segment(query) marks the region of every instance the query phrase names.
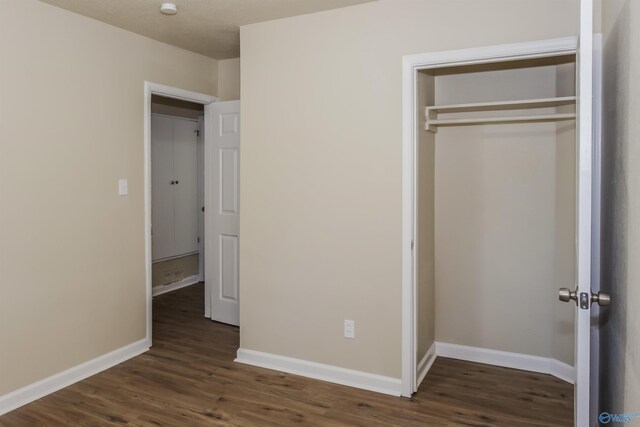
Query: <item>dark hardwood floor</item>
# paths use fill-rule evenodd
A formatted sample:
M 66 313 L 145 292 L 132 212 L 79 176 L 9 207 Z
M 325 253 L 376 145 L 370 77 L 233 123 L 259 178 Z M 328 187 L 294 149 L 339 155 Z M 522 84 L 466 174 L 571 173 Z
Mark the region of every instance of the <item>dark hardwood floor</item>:
M 154 344 L 151 351 L 0 417 L 1 426 L 57 426 L 152 425 L 167 426 L 232 425 L 275 426 L 293 425 L 344 426 L 567 426 L 573 423 L 573 386 L 550 376 L 442 358 L 437 360 L 417 393 L 410 399 L 393 397 L 240 364 L 233 362 L 239 341 L 238 328 L 203 319 L 203 285 L 196 285 L 154 298 Z

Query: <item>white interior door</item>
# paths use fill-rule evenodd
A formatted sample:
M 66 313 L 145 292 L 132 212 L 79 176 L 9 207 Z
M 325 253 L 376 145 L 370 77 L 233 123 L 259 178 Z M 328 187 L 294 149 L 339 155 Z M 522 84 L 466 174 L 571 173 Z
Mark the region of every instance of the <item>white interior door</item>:
M 575 362 L 576 377 L 575 390 L 575 426 L 589 426 L 598 421 L 589 419 L 590 381 L 590 320 L 591 294 L 592 219 L 593 157 L 593 27 L 593 0 L 581 0 L 579 48 L 577 58 L 577 111 L 578 119 L 577 168 L 578 172 L 577 183 L 577 279 L 575 299 L 576 305 Z
M 205 260 L 206 280 L 210 283 L 211 319 L 234 325 L 239 325 L 239 193 L 240 101 L 231 101 L 211 104 L 205 107 L 207 137 L 205 141 Z
M 197 165 L 198 161 L 197 144 L 197 137 L 198 123 L 192 120 L 174 119 L 173 141 L 174 163 L 174 176 L 175 184 L 173 188 L 174 193 L 175 227 L 175 253 L 179 255 L 193 253 L 198 250 L 198 239 L 197 180 Z
M 151 142 L 152 206 L 152 259 L 156 260 L 173 256 L 175 243 L 173 186 L 171 183 L 173 179 L 173 118 L 151 115 Z

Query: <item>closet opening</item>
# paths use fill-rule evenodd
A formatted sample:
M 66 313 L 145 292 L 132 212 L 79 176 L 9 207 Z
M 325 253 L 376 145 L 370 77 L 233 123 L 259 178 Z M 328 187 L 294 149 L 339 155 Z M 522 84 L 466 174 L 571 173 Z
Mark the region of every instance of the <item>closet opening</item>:
M 413 151 L 409 156 L 413 161 L 411 207 L 413 222 L 405 236 L 411 235 L 412 309 L 411 328 L 402 327 L 412 341 L 412 393 L 429 380 L 428 372 L 437 357 L 450 358 L 548 374 L 571 384 L 575 381 L 574 358 L 574 312 L 557 302 L 558 287 L 574 287 L 577 273 L 577 228 L 576 56 L 574 50 L 561 54 L 472 63 L 460 60 L 460 65 L 432 66 L 414 70 L 413 120 Z M 573 405 L 573 394 L 566 396 L 567 405 Z M 407 385 L 407 370 L 403 370 L 403 386 Z

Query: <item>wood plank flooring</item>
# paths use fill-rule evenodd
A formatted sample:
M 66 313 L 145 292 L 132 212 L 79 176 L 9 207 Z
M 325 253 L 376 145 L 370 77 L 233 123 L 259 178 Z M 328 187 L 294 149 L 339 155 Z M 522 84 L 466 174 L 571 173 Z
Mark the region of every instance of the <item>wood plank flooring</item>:
M 290 425 L 323 426 L 572 426 L 573 408 L 573 386 L 550 376 L 442 358 L 437 360 L 417 393 L 410 399 L 393 397 L 240 364 L 233 362 L 239 341 L 238 328 L 203 319 L 203 285 L 199 284 L 154 298 L 154 344 L 151 351 L 0 417 L 0 426 L 98 426 L 102 425 L 163 426 L 285 426 Z

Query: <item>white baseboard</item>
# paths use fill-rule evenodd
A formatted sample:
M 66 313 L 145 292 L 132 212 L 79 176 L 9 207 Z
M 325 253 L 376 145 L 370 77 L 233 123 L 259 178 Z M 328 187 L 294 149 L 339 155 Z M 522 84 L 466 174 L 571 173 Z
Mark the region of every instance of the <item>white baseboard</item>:
M 319 363 L 240 348 L 237 353 L 236 362 L 285 372 L 315 379 L 377 392 L 397 396 L 401 396 L 401 379 L 388 377 Z
M 152 287 L 152 295 L 153 297 L 169 292 L 189 286 L 200 282 L 199 275 L 193 275 L 181 280 L 177 282 L 172 283 L 160 286 Z
M 554 376 L 569 383 L 574 384 L 575 382 L 575 368 L 572 366 L 560 361 L 556 359 L 549 359 L 550 362 L 549 373 Z
M 570 383 L 575 383 L 575 369 L 571 366 L 557 360 L 549 358 L 482 348 L 440 342 L 436 342 L 436 354 L 439 356 L 511 368 L 541 373 L 550 374 Z
M 0 396 L 0 415 L 4 414 L 31 402 L 98 373 L 149 350 L 149 342 L 146 338 L 128 345 L 78 365 L 52 376 L 26 386 L 4 395 Z
M 419 386 L 426 376 L 431 367 L 435 361 L 437 356 L 436 353 L 436 342 L 434 342 L 425 354 L 419 363 L 417 367 L 417 372 L 416 391 Z

